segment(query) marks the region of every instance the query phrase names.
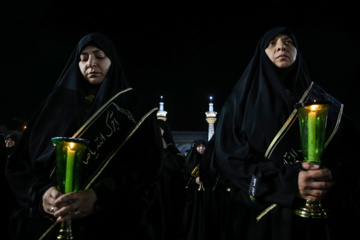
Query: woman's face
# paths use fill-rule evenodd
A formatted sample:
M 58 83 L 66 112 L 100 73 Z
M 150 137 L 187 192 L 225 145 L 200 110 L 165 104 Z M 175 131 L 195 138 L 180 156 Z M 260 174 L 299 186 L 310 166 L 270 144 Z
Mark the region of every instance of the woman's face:
M 86 46 L 80 54 L 79 65 L 80 70 L 85 79 L 91 84 L 101 84 L 106 76 L 109 70 L 111 63 L 111 61 L 102 50 L 94 46 Z
M 277 67 L 282 68 L 286 68 L 290 66 L 295 62 L 297 55 L 297 50 L 292 39 L 288 36 L 283 34 L 278 34 L 274 39 L 269 42 L 268 46 L 265 50 L 266 53 L 269 58 Z
M 197 151 L 201 154 L 203 154 L 205 150 L 205 146 L 203 144 L 199 144 L 201 145 L 197 146 Z
M 9 138 L 5 140 L 5 142 L 6 148 L 10 148 L 14 146 L 15 145 L 15 141 L 11 138 Z

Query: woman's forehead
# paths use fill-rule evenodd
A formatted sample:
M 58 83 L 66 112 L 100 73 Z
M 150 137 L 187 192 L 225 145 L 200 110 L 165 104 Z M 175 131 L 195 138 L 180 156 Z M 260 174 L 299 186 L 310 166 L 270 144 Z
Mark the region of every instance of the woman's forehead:
M 272 40 L 285 39 L 292 39 L 291 36 L 290 36 L 286 34 L 281 33 L 281 34 L 276 35 Z
M 99 51 L 103 51 L 101 49 L 96 46 L 92 45 L 86 45 L 82 50 L 82 52 L 87 51 L 92 51 L 90 52 Z

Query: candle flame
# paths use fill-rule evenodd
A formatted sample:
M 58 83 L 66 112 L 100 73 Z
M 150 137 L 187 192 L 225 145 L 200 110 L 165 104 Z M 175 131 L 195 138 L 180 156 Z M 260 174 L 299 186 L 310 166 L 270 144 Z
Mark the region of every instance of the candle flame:
M 73 149 L 74 145 L 73 141 L 72 143 L 71 141 L 70 143 L 69 146 L 70 144 L 70 149 Z
M 316 104 L 312 105 L 311 104 L 310 108 L 313 112 L 314 111 L 318 110 L 319 106 Z

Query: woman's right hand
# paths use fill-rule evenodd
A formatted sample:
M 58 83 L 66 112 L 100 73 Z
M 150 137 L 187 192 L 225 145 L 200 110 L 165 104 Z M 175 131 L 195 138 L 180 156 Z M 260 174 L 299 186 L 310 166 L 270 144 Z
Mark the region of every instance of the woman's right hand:
M 82 218 L 90 215 L 95 212 L 95 205 L 97 201 L 97 196 L 94 190 L 90 189 L 86 189 L 88 190 L 83 190 L 76 192 L 67 193 L 62 195 L 56 199 L 55 203 L 59 210 L 55 212 L 54 216 L 56 217 L 58 222 L 69 221 L 67 220 Z
M 42 198 L 42 202 L 43 210 L 47 213 L 51 215 L 53 215 L 55 211 L 59 210 L 58 209 L 55 205 L 55 201 L 62 193 L 59 192 L 55 186 L 51 187 L 45 192 L 45 193 Z
M 200 177 L 196 177 L 195 181 L 198 185 L 202 185 L 204 183 L 200 181 Z

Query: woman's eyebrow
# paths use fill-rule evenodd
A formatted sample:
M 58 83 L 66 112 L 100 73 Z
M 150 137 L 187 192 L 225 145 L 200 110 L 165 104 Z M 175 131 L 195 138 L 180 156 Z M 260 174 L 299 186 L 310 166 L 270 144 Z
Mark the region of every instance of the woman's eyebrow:
M 102 50 L 98 49 L 91 51 L 83 51 L 79 54 L 89 54 L 89 52 L 93 53 L 102 52 Z

